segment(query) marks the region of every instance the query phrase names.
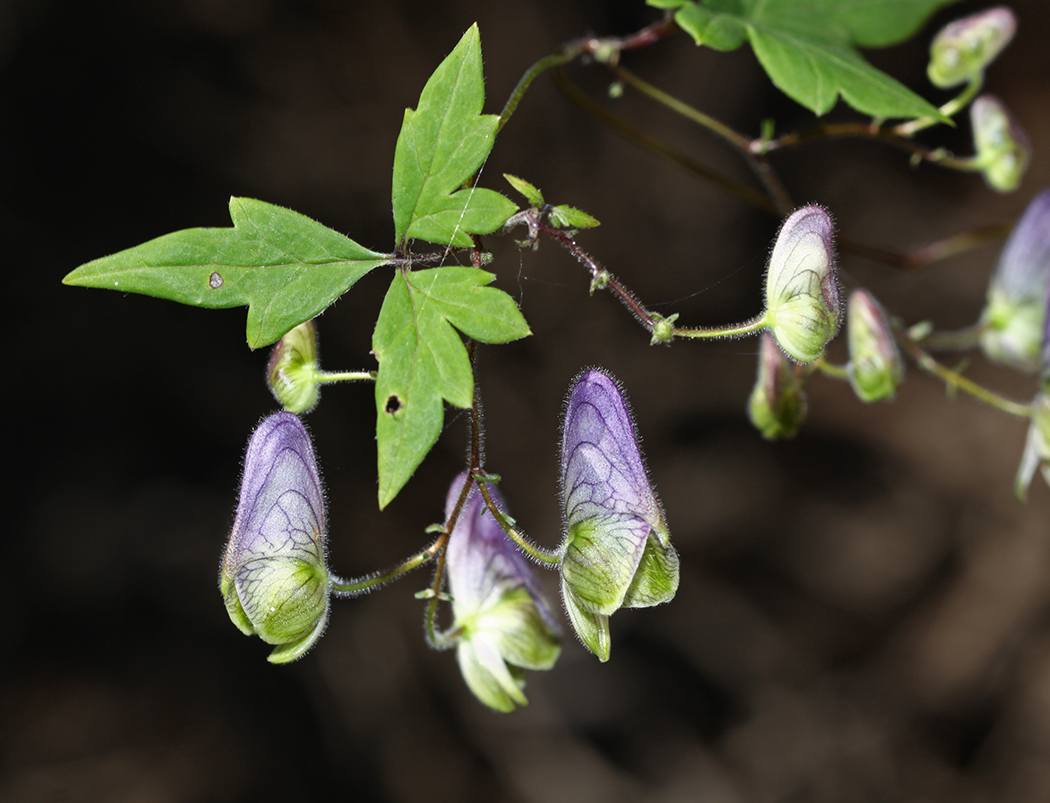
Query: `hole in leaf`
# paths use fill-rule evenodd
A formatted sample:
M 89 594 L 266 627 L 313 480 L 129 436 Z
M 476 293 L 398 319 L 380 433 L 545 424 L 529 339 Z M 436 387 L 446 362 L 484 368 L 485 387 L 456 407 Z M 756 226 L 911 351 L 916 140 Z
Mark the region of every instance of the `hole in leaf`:
M 402 407 L 402 403 L 399 397 L 395 394 L 391 394 L 387 399 L 384 408 L 386 413 L 392 415 L 396 414 Z

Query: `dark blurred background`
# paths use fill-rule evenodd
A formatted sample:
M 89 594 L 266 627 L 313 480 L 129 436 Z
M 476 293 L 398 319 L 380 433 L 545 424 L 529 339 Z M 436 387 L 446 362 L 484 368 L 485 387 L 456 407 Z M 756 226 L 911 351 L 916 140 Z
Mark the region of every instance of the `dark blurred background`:
M 0 210 L 8 329 L 5 368 L 7 494 L 0 606 L 0 801 L 385 801 L 658 802 L 1046 801 L 1050 794 L 1050 494 L 1038 477 L 1026 505 L 1011 494 L 1027 426 L 911 371 L 894 404 L 861 405 L 846 385 L 817 377 L 809 384 L 810 418 L 794 442 L 763 442 L 743 413 L 755 372 L 756 340 L 649 347 L 647 335 L 609 295 L 587 296 L 588 274 L 553 243 L 522 252 L 509 237 L 489 238 L 499 285 L 519 299 L 536 336 L 480 353 L 479 376 L 486 409 L 488 469 L 499 473 L 513 513 L 535 539 L 551 547 L 562 537 L 555 495 L 558 421 L 564 391 L 579 368 L 600 363 L 626 383 L 684 569 L 674 604 L 614 616 L 612 661 L 602 666 L 569 635 L 557 668 L 528 677 L 529 708 L 498 716 L 472 699 L 450 653 L 429 652 L 422 640 L 421 571 L 365 599 L 337 602 L 325 639 L 300 663 L 274 668 L 261 641 L 242 637 L 229 622 L 216 586 L 219 557 L 233 516 L 241 455 L 254 424 L 276 407 L 262 380 L 267 354 L 246 349 L 243 310 L 204 311 L 146 298 L 63 287 L 60 278 L 79 264 L 183 227 L 228 226 L 227 197 L 240 194 L 295 208 L 375 249 L 390 248 L 390 165 L 403 110 L 470 23 L 480 22 L 490 111 L 496 112 L 529 64 L 578 35 L 631 33 L 660 15 L 640 2 L 360 3 L 336 0 L 10 0 L 0 3 Z M 777 222 L 601 128 L 541 78 L 499 140 L 481 182 L 500 190 L 509 171 L 604 221 L 580 241 L 653 307 L 695 326 L 740 320 L 758 313 L 764 259 Z M 992 194 L 979 177 L 908 164 L 905 154 L 870 141 L 842 140 L 778 154 L 774 161 L 797 202 L 826 203 L 847 237 L 899 253 L 972 227 L 1011 221 L 1050 179 L 1050 11 L 1038 0 L 1022 0 L 1019 36 L 990 71 L 987 86 L 1015 111 L 1034 143 L 1033 166 L 1017 194 Z M 390 565 L 422 546 L 464 457 L 465 421 L 452 410 L 437 448 L 386 513 L 377 511 L 372 389 L 359 385 L 329 388 L 309 421 L 328 486 L 332 568 L 347 576 Z M 767 84 L 748 49 L 726 55 L 698 49 L 681 35 L 624 59 L 639 74 L 752 135 L 769 115 L 782 131 L 811 127 L 814 119 Z M 960 327 L 977 319 L 999 242 L 911 274 L 843 252 L 845 287 L 866 286 L 905 320 Z M 323 361 L 329 369 L 371 369 L 370 333 L 387 280 L 375 271 L 319 320 Z M 612 107 L 654 135 L 753 184 L 740 160 L 709 135 L 629 91 Z M 873 61 L 939 103 L 924 76 L 928 39 L 941 23 L 984 6 L 968 1 L 938 14 L 916 42 L 871 54 Z M 976 358 L 968 373 L 1024 401 L 1035 383 Z M 926 131 L 921 141 L 970 153 L 966 118 L 957 130 Z M 570 75 L 600 100 L 610 80 L 598 67 L 573 65 Z M 831 119 L 858 119 L 840 107 Z

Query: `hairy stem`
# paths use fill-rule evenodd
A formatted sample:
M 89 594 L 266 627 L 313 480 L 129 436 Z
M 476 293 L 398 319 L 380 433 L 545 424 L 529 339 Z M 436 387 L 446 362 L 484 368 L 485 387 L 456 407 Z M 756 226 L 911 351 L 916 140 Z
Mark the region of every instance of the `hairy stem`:
M 497 508 L 487 487 L 487 481 L 481 477 L 476 477 L 479 489 L 485 501 L 487 507 L 506 534 L 514 541 L 523 552 L 537 562 L 550 568 L 560 563 L 561 557 L 560 551 L 544 549 L 533 542 L 526 536 L 517 530 Z
M 1030 405 L 1012 401 L 976 383 L 957 372 L 937 362 L 910 337 L 905 332 L 897 331 L 898 341 L 912 358 L 921 370 L 944 381 L 947 386 L 963 392 L 1002 412 L 1021 418 L 1031 418 L 1032 413 Z

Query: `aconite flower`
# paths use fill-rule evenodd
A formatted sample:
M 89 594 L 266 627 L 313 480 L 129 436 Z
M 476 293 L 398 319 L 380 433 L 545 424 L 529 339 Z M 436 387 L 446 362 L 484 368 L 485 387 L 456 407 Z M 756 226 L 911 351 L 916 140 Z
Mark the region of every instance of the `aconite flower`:
M 479 700 L 495 710 L 506 712 L 528 703 L 523 691 L 525 670 L 549 670 L 560 655 L 560 628 L 529 563 L 507 536 L 486 505 L 477 488 L 473 486 L 450 536 L 446 554 L 449 591 L 451 596 L 458 663 L 467 685 Z M 466 478 L 465 472 L 452 481 L 446 508 L 446 518 L 451 515 Z M 490 494 L 501 513 L 504 509 L 498 490 L 490 485 Z
M 566 611 L 579 638 L 604 662 L 610 655 L 609 617 L 622 607 L 649 607 L 671 600 L 680 581 L 678 556 L 672 547 L 662 508 L 650 483 L 627 402 L 617 382 L 602 370 L 587 370 L 576 379 L 566 405 L 561 451 L 561 496 L 566 533 L 561 550 L 561 587 Z
M 960 84 L 977 76 L 993 61 L 1012 39 L 1016 31 L 1016 18 L 1012 11 L 1005 7 L 997 7 L 971 15 L 948 24 L 938 33 L 931 43 L 928 76 L 935 86 L 946 88 Z
M 1030 161 L 1031 149 L 1027 135 L 1005 105 L 997 98 L 989 94 L 984 94 L 971 103 L 970 114 L 976 153 L 975 165 L 980 171 L 989 187 L 999 192 L 1010 192 L 1017 189 Z
M 1005 244 L 989 286 L 986 306 L 981 318 L 982 327 L 981 348 L 991 360 L 1033 373 L 1039 366 L 1047 313 L 1048 284 L 1050 280 L 1050 189 L 1046 189 L 1032 200 Z
M 833 225 L 830 215 L 821 207 L 813 205 L 798 209 L 785 220 L 779 232 L 770 257 L 766 280 L 766 303 L 765 322 L 781 348 L 793 359 L 802 363 L 813 362 L 823 355 L 826 345 L 837 333 L 841 317 L 841 307 L 833 242 Z
M 273 347 L 267 369 L 267 381 L 272 393 L 287 411 L 294 413 L 307 413 L 317 405 L 319 394 L 317 343 L 316 329 L 312 320 L 296 326 L 282 337 Z
M 858 398 L 866 402 L 892 399 L 898 387 L 904 379 L 905 365 L 883 308 L 869 292 L 859 289 L 851 293 L 847 307 L 847 336 L 850 355 L 849 380 Z
M 781 352 L 768 332 L 762 332 L 756 381 L 748 401 L 748 414 L 752 423 L 767 440 L 791 438 L 795 435 L 805 419 L 807 408 L 805 393 L 800 380 L 796 375 L 796 366 Z
M 267 659 L 277 664 L 294 660 L 304 654 L 322 634 L 328 620 L 330 580 L 326 566 L 324 497 L 311 440 L 297 415 L 281 411 L 266 418 L 255 431 L 247 449 L 236 517 L 221 565 L 220 586 L 231 620 L 246 635 L 256 635 L 275 647 Z

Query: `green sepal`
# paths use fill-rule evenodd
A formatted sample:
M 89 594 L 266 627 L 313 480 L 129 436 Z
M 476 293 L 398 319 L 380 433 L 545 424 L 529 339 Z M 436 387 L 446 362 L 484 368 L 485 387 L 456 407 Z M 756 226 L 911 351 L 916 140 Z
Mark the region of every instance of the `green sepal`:
M 483 703 L 494 710 L 506 713 L 513 711 L 518 706 L 526 706 L 528 701 L 522 690 L 524 683 L 524 670 L 518 667 L 510 666 L 505 662 L 491 636 L 484 634 L 460 641 L 457 647 L 457 659 L 464 679 L 473 694 Z
M 619 609 L 634 578 L 648 540 L 639 536 L 650 530 L 650 525 L 639 517 L 609 514 L 590 517 L 570 526 L 560 567 L 563 582 L 571 589 L 574 597 L 583 608 L 591 612 L 607 616 Z
M 232 578 L 223 576 L 220 581 L 220 591 L 223 596 L 227 612 L 235 626 L 244 634 L 250 636 L 255 634 L 255 629 L 239 600 Z
M 662 538 L 653 530 L 649 536 L 635 575 L 623 598 L 622 607 L 633 608 L 651 607 L 671 601 L 675 595 L 679 584 L 679 557 L 670 544 L 666 532 Z
M 574 630 L 584 645 L 603 662 L 608 661 L 611 653 L 611 639 L 608 615 L 598 614 L 583 608 L 572 591 L 568 586 L 564 574 L 561 581 L 563 598 L 567 614 Z

